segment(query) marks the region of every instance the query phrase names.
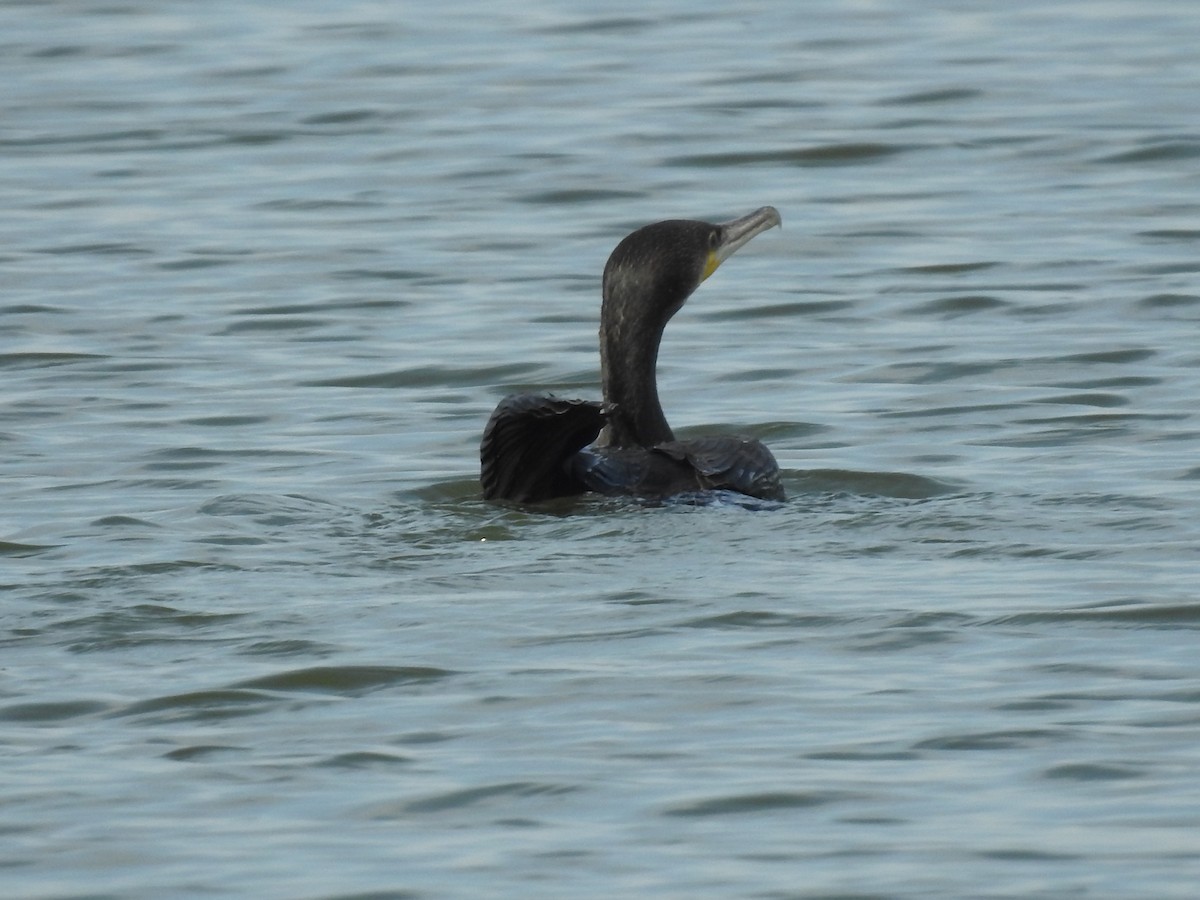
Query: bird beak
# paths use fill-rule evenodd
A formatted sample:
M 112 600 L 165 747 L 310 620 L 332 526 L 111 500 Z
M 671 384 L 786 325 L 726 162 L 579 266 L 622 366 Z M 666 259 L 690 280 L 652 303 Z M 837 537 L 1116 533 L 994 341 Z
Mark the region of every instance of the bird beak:
M 767 206 L 756 210 L 748 215 L 720 224 L 720 238 L 717 246 L 709 252 L 701 281 L 711 275 L 721 263 L 756 236 L 774 226 L 781 226 L 782 222 L 779 212 L 773 207 Z

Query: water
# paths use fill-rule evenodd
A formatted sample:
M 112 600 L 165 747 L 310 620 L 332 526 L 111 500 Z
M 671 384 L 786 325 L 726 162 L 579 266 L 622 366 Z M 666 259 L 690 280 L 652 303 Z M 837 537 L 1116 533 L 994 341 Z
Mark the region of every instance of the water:
M 878 3 L 460 4 L 7 3 L 0 5 L 0 312 L 3 640 L 0 686 L 0 851 L 5 896 L 28 898 L 283 897 L 1191 898 L 1200 879 L 1200 678 L 1196 663 L 1200 521 L 1197 55 L 1200 12 L 1175 2 Z M 636 225 L 671 216 L 728 218 L 769 202 L 785 217 L 709 280 L 670 326 L 659 367 L 665 406 L 679 433 L 725 427 L 762 437 L 778 455 L 791 500 L 777 511 L 591 499 L 530 511 L 481 503 L 476 482 L 478 434 L 499 396 L 526 387 L 597 397 L 598 274 L 612 245 Z

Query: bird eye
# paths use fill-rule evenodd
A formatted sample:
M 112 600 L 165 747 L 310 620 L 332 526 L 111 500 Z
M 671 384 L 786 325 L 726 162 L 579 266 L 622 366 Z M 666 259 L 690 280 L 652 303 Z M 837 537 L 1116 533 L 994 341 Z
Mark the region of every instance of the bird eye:
M 710 250 L 715 250 L 720 242 L 720 229 L 714 229 L 709 233 L 708 240 L 708 246 Z

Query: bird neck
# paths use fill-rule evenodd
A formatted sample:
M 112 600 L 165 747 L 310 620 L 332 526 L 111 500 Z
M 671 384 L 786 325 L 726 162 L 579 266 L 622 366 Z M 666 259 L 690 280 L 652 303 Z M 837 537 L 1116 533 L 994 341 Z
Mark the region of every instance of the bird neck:
M 607 425 L 598 443 L 616 447 L 639 446 L 647 447 L 673 440 L 674 436 L 662 410 L 657 391 L 656 370 L 657 356 L 664 326 L 603 313 L 600 337 L 602 381 L 605 402 L 612 407 Z

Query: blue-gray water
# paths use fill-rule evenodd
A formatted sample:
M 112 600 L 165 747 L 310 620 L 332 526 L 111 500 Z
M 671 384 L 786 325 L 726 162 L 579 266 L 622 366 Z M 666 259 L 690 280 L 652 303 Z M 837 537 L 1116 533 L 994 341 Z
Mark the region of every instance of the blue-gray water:
M 0 894 L 24 898 L 889 898 L 1193 898 L 1200 872 L 1200 7 L 1175 0 L 1112 2 L 567 3 L 134 3 L 0 3 L 0 586 Z M 775 449 L 792 499 L 775 511 L 595 500 L 529 512 L 480 502 L 476 481 L 479 431 L 499 396 L 525 387 L 596 397 L 599 270 L 616 240 L 638 224 L 674 216 L 728 218 L 769 202 L 785 217 L 708 280 L 666 332 L 660 388 L 673 425 L 754 433 Z

